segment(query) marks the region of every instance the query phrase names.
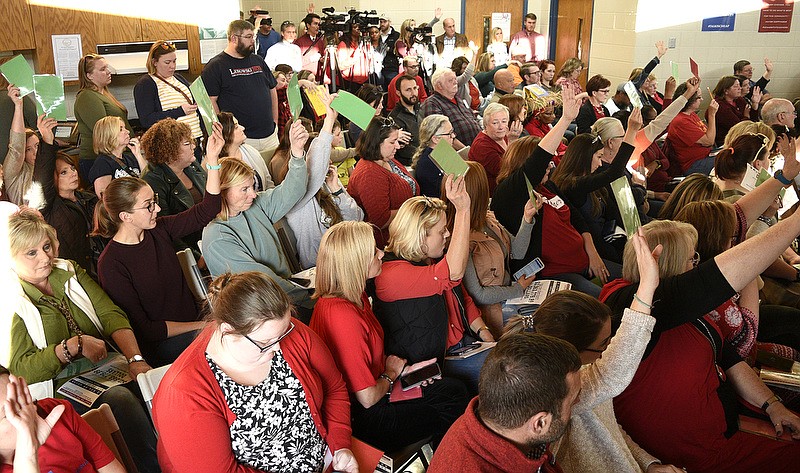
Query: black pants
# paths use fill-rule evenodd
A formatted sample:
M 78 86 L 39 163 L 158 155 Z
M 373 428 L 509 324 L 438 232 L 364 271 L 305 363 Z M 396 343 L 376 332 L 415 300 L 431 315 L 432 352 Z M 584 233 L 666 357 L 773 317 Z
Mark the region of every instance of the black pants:
M 363 408 L 357 400 L 351 397 L 351 411 L 353 436 L 385 452 L 392 452 L 432 435 L 434 448 L 455 420 L 464 413 L 469 400 L 466 388 L 461 381 L 451 378 L 443 378 L 423 388 L 423 398 L 391 403 L 386 395 L 380 401 L 368 409 Z

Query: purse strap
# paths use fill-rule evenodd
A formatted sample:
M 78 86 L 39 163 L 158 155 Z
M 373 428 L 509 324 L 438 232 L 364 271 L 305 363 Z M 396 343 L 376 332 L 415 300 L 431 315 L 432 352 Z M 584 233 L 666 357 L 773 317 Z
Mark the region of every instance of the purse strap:
M 194 104 L 194 101 L 182 90 L 178 87 L 168 81 L 157 74 L 154 74 L 154 78 L 155 77 L 161 80 L 162 82 L 171 87 L 182 95 L 186 100 L 189 104 Z

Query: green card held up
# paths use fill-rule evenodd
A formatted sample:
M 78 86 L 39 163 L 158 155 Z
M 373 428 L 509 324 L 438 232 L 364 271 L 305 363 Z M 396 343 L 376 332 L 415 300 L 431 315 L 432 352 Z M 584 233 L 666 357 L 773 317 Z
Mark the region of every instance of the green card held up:
M 366 130 L 370 122 L 375 115 L 376 109 L 354 95 L 346 91 L 341 90 L 334 99 L 331 104 L 331 108 L 350 120 L 363 130 Z
M 451 174 L 457 177 L 466 174 L 469 168 L 467 164 L 455 150 L 450 143 L 442 139 L 436 146 L 431 153 L 431 158 L 439 169 L 446 174 Z
M 618 205 L 619 210 L 622 217 L 624 228 L 628 238 L 642 225 L 639 217 L 638 210 L 628 180 L 626 176 L 622 176 L 611 183 L 611 187 Z
M 33 75 L 34 93 L 37 111 L 37 115 L 45 114 L 47 117 L 62 121 L 67 120 L 64 86 L 62 76 L 47 74 Z
M 9 61 L 0 66 L 0 71 L 10 83 L 14 85 L 20 89 L 20 97 L 24 96 L 32 92 L 34 88 L 33 78 L 34 72 L 22 55 L 18 55 Z
M 537 199 L 535 193 L 534 188 L 527 176 L 524 176 L 529 196 L 531 201 L 535 203 Z
M 670 62 L 671 66 L 672 76 L 675 80 L 677 83 L 679 80 L 679 67 L 678 63 L 671 61 Z
M 287 89 L 287 96 L 293 120 L 297 120 L 299 116 L 303 106 L 300 89 L 298 83 L 298 74 L 293 74 Z
M 202 77 L 198 77 L 190 86 L 190 90 L 202 117 L 208 134 L 211 135 L 212 131 L 212 124 L 219 121 L 215 112 L 210 98 L 202 80 Z

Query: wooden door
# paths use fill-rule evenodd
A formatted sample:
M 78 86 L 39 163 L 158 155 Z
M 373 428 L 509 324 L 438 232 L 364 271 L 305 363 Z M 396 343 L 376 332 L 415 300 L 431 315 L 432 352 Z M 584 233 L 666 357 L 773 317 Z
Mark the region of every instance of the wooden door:
M 187 39 L 187 27 L 185 24 L 144 19 L 141 20 L 142 38 L 143 41 L 174 40 L 178 40 Z
M 142 41 L 141 28 L 141 19 L 134 17 L 113 15 L 102 13 L 95 13 L 96 35 L 98 44 L 110 44 L 119 43 L 138 42 Z M 90 51 L 94 51 L 93 47 Z M 85 51 L 87 46 L 84 46 Z
M 6 51 L 32 49 L 36 47 L 30 9 L 27 0 L 3 0 L 4 11 L 3 16 L 0 16 L 0 51 Z
M 587 79 L 592 27 L 593 0 L 559 0 L 558 5 L 558 12 L 556 48 L 555 60 L 557 71 L 567 59 L 575 57 L 581 59 L 585 66 L 579 78 L 580 82 L 584 87 Z
M 491 27 L 491 16 L 493 12 L 504 13 L 511 13 L 511 23 L 509 37 L 504 39 L 507 43 L 510 42 L 510 36 L 521 30 L 523 14 L 523 0 L 494 0 L 490 1 L 482 0 L 466 0 L 465 4 L 466 12 L 466 20 L 463 33 L 480 48 L 479 51 L 484 53 L 486 45 L 485 40 L 489 35 Z

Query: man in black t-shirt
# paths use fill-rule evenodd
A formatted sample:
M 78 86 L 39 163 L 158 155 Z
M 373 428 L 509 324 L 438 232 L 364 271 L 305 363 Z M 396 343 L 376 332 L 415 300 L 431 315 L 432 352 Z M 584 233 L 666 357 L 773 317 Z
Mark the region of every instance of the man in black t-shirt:
M 278 118 L 276 80 L 262 58 L 254 53 L 255 37 L 253 25 L 243 20 L 235 20 L 228 26 L 228 43 L 224 51 L 220 53 L 208 62 L 202 74 L 202 78 L 216 112 L 225 111 L 231 112 L 245 129 L 246 142 L 258 150 L 265 162 L 269 162 L 278 144 L 276 125 Z

